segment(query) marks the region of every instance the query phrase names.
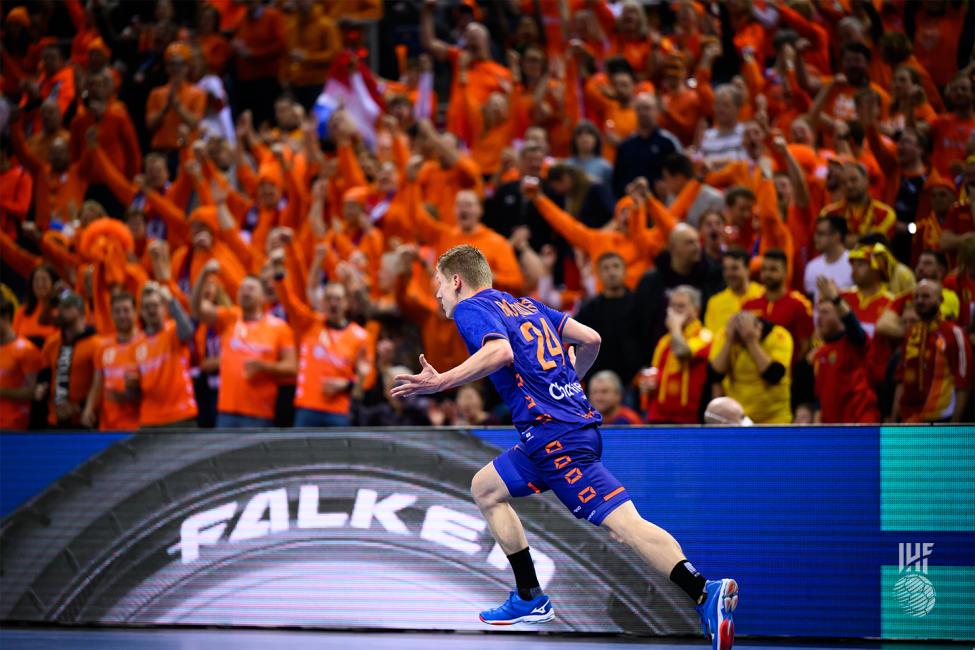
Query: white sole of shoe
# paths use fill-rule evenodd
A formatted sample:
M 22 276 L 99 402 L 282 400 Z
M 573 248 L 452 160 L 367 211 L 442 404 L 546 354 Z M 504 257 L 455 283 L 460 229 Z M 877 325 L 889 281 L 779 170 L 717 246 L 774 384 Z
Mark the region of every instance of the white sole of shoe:
M 487 621 L 482 618 L 480 620 L 489 625 L 497 625 L 504 626 L 522 623 L 527 624 L 539 624 L 549 622 L 555 618 L 555 614 L 554 609 L 545 614 L 530 616 L 526 616 L 506 621 Z

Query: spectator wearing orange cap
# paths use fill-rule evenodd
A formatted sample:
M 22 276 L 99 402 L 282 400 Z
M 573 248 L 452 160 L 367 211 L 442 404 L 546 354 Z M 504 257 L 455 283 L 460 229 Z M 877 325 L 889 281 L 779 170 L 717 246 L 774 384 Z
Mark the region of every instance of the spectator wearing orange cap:
M 3 67 L 3 73 L 0 79 L 0 90 L 5 95 L 15 96 L 21 92 L 20 82 L 28 80 L 36 71 L 42 48 L 36 36 L 32 34 L 31 21 L 26 7 L 20 6 L 10 10 L 4 21 L 3 46 L 0 50 L 0 63 Z
M 296 4 L 297 10 L 286 16 L 286 37 L 288 54 L 284 61 L 283 80 L 288 83 L 295 98 L 306 110 L 310 110 L 321 93 L 332 61 L 342 48 L 342 38 L 334 22 L 325 15 L 323 6 L 311 0 L 298 0 Z
M 187 81 L 188 65 L 191 53 L 188 47 L 180 43 L 173 43 L 166 49 L 165 62 L 169 83 L 151 91 L 146 106 L 146 123 L 148 130 L 152 133 L 151 148 L 168 153 L 171 174 L 175 171 L 176 154 L 180 145 L 179 126 L 185 124 L 193 131 L 204 114 L 207 100 L 205 92 L 191 84 Z
M 26 110 L 30 110 L 41 102 L 49 98 L 53 99 L 57 104 L 62 117 L 74 101 L 76 93 L 73 68 L 65 65 L 65 61 L 61 50 L 54 39 L 50 39 L 44 47 L 41 53 L 41 71 L 34 82 L 26 84 L 20 105 Z M 41 129 L 40 117 L 38 115 L 33 122 L 34 131 Z
M 237 26 L 232 44 L 237 63 L 237 77 L 234 90 L 235 98 L 233 105 L 238 113 L 246 109 L 252 110 L 257 126 L 273 118 L 273 102 L 281 93 L 279 77 L 286 54 L 286 33 L 284 17 L 276 7 L 266 5 L 260 0 L 247 0 L 247 12 Z

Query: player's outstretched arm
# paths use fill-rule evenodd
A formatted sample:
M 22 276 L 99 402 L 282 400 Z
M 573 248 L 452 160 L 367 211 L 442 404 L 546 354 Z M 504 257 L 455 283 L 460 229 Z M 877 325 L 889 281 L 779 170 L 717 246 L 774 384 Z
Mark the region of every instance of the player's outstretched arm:
M 395 380 L 408 382 L 391 389 L 391 396 L 399 398 L 414 395 L 436 393 L 469 383 L 488 376 L 512 362 L 514 357 L 509 341 L 504 338 L 495 338 L 487 341 L 484 346 L 462 364 L 442 374 L 437 372 L 425 359 L 424 355 L 420 356 L 422 371 L 417 375 L 397 375 Z
M 594 330 L 568 317 L 561 331 L 562 342 L 576 345 L 574 355 L 570 352 L 570 358 L 577 374 L 580 378 L 585 376 L 597 357 L 601 342 L 601 336 Z

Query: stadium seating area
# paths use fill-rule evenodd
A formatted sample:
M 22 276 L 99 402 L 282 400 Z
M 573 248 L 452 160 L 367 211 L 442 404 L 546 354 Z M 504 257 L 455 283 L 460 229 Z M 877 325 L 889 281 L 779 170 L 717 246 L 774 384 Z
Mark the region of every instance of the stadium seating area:
M 469 352 L 437 302 L 437 257 L 458 244 L 473 244 L 490 260 L 496 289 L 542 301 L 600 332 L 602 352 L 581 384 L 606 424 L 697 424 L 714 396 L 732 396 L 755 424 L 973 421 L 975 311 L 975 3 L 956 0 L 747 0 L 655 2 L 587 0 L 184 0 L 3 2 L 0 59 L 0 428 L 7 429 L 485 425 L 510 423 L 511 417 L 488 381 L 434 396 L 391 398 L 397 375 L 418 372 L 420 353 L 439 371 L 464 362 Z

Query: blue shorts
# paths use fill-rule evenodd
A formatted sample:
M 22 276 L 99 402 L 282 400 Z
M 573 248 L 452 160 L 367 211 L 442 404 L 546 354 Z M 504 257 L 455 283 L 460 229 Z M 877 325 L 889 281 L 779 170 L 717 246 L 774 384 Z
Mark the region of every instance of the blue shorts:
M 608 514 L 630 499 L 624 487 L 601 463 L 602 442 L 599 430 L 595 425 L 561 434 L 548 444 L 529 453 L 521 443 L 497 457 L 493 463 L 512 497 L 521 497 L 552 490 L 563 504 L 579 519 L 585 519 L 598 527 Z

